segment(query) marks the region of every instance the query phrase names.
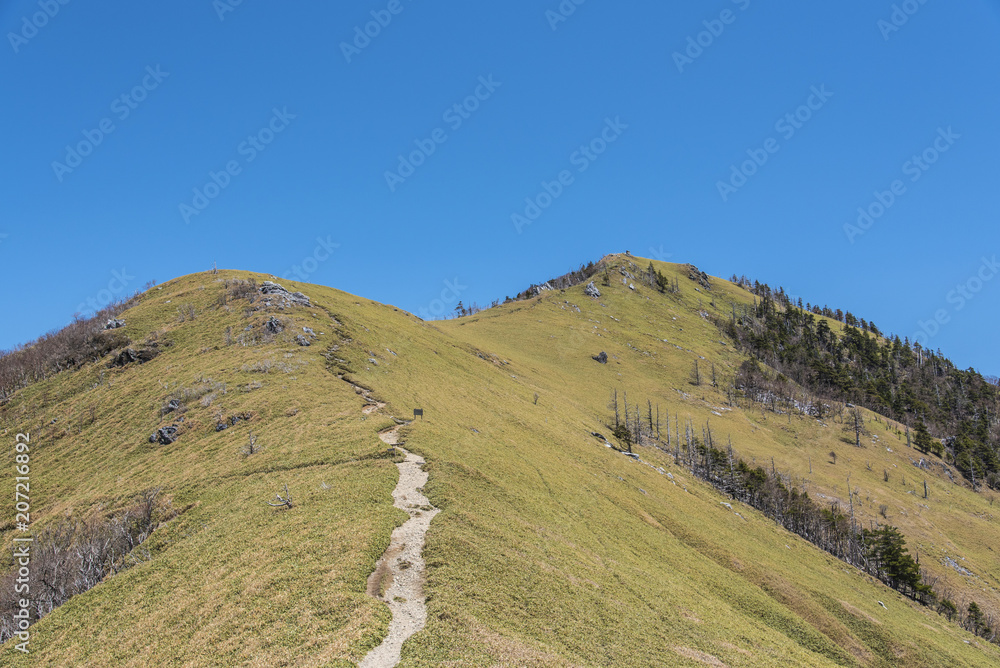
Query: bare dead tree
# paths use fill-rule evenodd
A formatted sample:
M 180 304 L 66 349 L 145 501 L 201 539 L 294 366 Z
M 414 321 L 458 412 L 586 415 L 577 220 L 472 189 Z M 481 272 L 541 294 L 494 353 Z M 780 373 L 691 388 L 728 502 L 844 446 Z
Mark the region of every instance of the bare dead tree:
M 658 441 L 660 438 L 660 421 L 659 410 L 659 406 L 657 403 L 656 410 L 656 437 Z M 668 434 L 669 437 L 669 431 Z
M 294 507 L 292 496 L 288 490 L 287 483 L 284 486 L 284 497 L 281 496 L 280 493 L 276 494 L 276 502 L 268 502 L 268 505 L 274 507 L 283 507 L 290 509 Z
M 245 457 L 251 456 L 259 452 L 260 448 L 256 445 L 257 439 L 252 430 L 249 433 L 247 446 L 242 449 L 241 452 Z
M 615 426 L 616 428 L 621 424 L 619 408 L 618 397 L 618 393 L 616 388 L 612 390 L 612 395 L 611 404 L 614 412 Z

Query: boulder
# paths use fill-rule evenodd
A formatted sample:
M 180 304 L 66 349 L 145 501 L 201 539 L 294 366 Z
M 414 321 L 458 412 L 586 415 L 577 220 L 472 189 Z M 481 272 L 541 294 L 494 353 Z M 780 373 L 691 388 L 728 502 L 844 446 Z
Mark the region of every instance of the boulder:
M 149 441 L 151 443 L 158 443 L 162 445 L 168 445 L 174 443 L 177 439 L 178 426 L 174 425 L 170 425 L 159 429 L 150 436 Z
M 127 348 L 117 355 L 114 358 L 110 363 L 112 367 L 123 367 L 134 362 L 142 364 L 154 359 L 160 352 L 160 348 L 157 342 L 140 348 L 138 351 L 132 348 Z
M 301 334 L 296 337 L 296 341 L 299 345 L 304 347 L 311 346 L 311 343 L 308 338 Z
M 109 319 L 106 323 L 104 329 L 109 330 L 121 328 L 126 326 L 125 321 L 118 319 Z
M 599 355 L 594 356 L 591 358 L 602 364 L 607 364 L 608 357 L 606 352 L 602 351 Z
M 280 320 L 272 316 L 265 324 L 264 326 L 267 331 L 272 334 L 277 334 L 283 331 L 284 327 Z
M 687 267 L 689 271 L 689 279 L 694 281 L 707 290 L 711 290 L 712 288 L 709 276 L 704 272 L 700 270 L 694 265 L 688 264 Z
M 585 287 L 584 291 L 586 295 L 595 298 L 599 298 L 601 295 L 600 291 L 596 287 L 592 281 Z
M 135 350 L 131 348 L 127 348 L 118 355 L 114 360 L 112 364 L 115 366 L 122 367 L 128 364 L 139 361 L 139 357 Z

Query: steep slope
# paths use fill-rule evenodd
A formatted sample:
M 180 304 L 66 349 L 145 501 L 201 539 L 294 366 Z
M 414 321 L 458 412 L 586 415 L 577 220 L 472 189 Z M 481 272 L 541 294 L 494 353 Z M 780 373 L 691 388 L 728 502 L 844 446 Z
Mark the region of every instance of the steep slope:
M 680 294 L 665 296 L 619 274 L 649 261 L 609 256 L 612 280 L 598 300 L 585 296 L 581 285 L 453 321 L 427 324 L 404 312 L 320 286 L 284 284 L 309 295 L 312 305 L 267 310 L 225 281 L 254 277 L 241 271 L 188 276 L 152 290 L 122 316 L 134 346 L 152 337 L 170 344 L 150 362 L 108 369 L 108 360 L 29 386 L 2 408 L 4 438 L 32 432 L 32 514 L 37 532 L 66 514 L 106 513 L 154 486 L 181 513 L 158 528 L 145 544 L 149 557 L 59 608 L 32 627 L 32 655 L 26 659 L 6 643 L 0 655 L 10 665 L 353 665 L 381 642 L 390 627 L 388 606 L 366 594 L 369 577 L 407 514 L 392 505 L 401 454 L 388 451 L 377 435 L 421 407 L 425 417 L 399 429 L 406 449 L 427 460 L 426 496 L 441 512 L 431 521 L 425 549 L 428 625 L 403 646 L 401 665 L 830 665 L 987 666 L 1000 662 L 999 650 L 801 540 L 700 482 L 657 447 L 638 447 L 639 462 L 606 447 L 592 432 L 608 433 L 610 391 L 616 388 L 634 403 L 650 401 L 674 419 L 710 422 L 744 458 L 768 461 L 808 486 L 810 494 L 845 498 L 847 473 L 862 491 L 859 512 L 872 520 L 883 502 L 927 568 L 996 610 L 997 544 L 988 498 L 929 474 L 930 499 L 915 498 L 905 446 L 889 431 L 861 451 L 843 442 L 840 424 L 729 406 L 723 390 L 688 382 L 695 359 L 730 378 L 743 360 L 709 317 L 753 296 L 721 280 L 697 293 L 683 266 L 657 265 L 680 283 Z M 153 430 L 175 423 L 183 432 L 172 445 L 149 444 Z M 295 500 L 292 509 L 276 509 L 265 504 L 287 485 Z M 975 574 L 974 586 L 940 562 L 946 553 Z M 183 398 L 187 412 L 160 414 L 174 397 Z M 316 333 L 310 347 L 295 342 L 305 326 Z M 5 548 L 15 535 L 12 517 L 2 528 Z M 248 418 L 220 432 L 215 425 L 236 415 Z M 252 429 L 261 451 L 243 456 Z M 276 334 L 266 328 L 272 315 L 283 323 Z M 590 359 L 603 350 L 611 357 L 605 366 Z M 885 485 L 882 468 L 895 472 Z

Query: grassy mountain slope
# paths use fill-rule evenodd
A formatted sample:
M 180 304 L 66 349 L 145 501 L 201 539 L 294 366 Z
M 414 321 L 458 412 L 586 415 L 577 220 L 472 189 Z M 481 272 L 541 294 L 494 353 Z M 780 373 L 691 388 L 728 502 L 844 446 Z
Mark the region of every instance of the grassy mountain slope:
M 225 339 L 259 332 L 270 315 L 239 299 L 222 305 L 226 279 L 251 277 L 243 271 L 187 276 L 148 292 L 125 315 L 127 335 L 138 344 L 152 336 L 171 344 L 151 362 L 112 369 L 100 362 L 27 387 L 2 409 L 4 438 L 31 431 L 33 513 L 37 530 L 65 515 L 109 512 L 152 486 L 181 514 L 160 527 L 144 545 L 150 558 L 78 596 L 33 626 L 32 655 L 24 659 L 5 644 L 0 660 L 9 665 L 352 665 L 385 635 L 389 611 L 365 594 L 366 579 L 405 514 L 391 506 L 397 470 L 376 433 L 422 407 L 426 417 L 402 429 L 407 448 L 428 459 L 427 497 L 441 510 L 427 535 L 429 625 L 403 647 L 403 665 L 830 665 L 985 666 L 1000 663 L 1000 651 L 780 528 L 700 482 L 657 448 L 639 447 L 640 463 L 605 447 L 591 432 L 609 433 L 608 395 L 612 388 L 698 426 L 706 421 L 746 459 L 771 462 L 817 496 L 846 500 L 847 475 L 860 492 L 858 515 L 874 520 L 882 503 L 926 568 L 990 611 L 999 609 L 997 539 L 990 498 L 928 473 L 929 499 L 921 498 L 924 472 L 912 467 L 904 439 L 879 425 L 861 451 L 844 442 L 840 423 L 729 407 L 723 391 L 688 383 L 695 358 L 730 379 L 743 359 L 701 312 L 726 314 L 728 301 L 753 301 L 745 291 L 715 278 L 713 292 L 696 292 L 684 266 L 656 265 L 681 283 L 680 296 L 665 296 L 638 284 L 631 290 L 614 270 L 600 300 L 586 298 L 581 287 L 549 292 L 455 321 L 425 323 L 404 312 L 327 288 L 283 283 L 310 296 L 313 305 L 275 313 L 287 328 L 273 340 L 245 346 Z M 160 413 L 166 400 L 188 396 L 181 437 L 171 445 L 148 444 L 149 434 L 179 417 Z M 278 512 L 264 503 L 288 485 L 296 507 Z M 649 261 L 611 255 L 609 262 L 635 273 Z M 361 386 L 388 406 L 366 415 Z M 263 449 L 248 458 L 239 453 L 252 429 Z M 305 326 L 318 334 L 311 347 L 300 347 L 292 339 Z M 215 423 L 237 414 L 251 418 L 217 433 Z M 3 545 L 10 546 L 15 524 L 4 508 Z M 961 576 L 941 561 L 955 557 L 975 575 Z M 603 349 L 611 358 L 606 366 L 590 359 Z

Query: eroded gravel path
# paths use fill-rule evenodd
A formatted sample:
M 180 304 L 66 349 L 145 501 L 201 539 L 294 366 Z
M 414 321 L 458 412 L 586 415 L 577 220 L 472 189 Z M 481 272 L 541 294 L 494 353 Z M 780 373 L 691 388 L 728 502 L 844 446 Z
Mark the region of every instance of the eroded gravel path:
M 394 506 L 410 514 L 410 519 L 393 531 L 389 548 L 379 561 L 375 571 L 369 578 L 368 593 L 388 604 L 392 614 L 388 633 L 381 645 L 371 651 L 359 664 L 360 668 L 392 668 L 399 662 L 402 644 L 426 624 L 426 601 L 423 590 L 425 575 L 425 564 L 422 554 L 426 533 L 432 520 L 439 510 L 433 507 L 421 491 L 428 479 L 428 474 L 422 468 L 426 461 L 398 446 L 398 427 L 379 433 L 380 440 L 401 450 L 406 459 L 397 465 L 400 475 L 399 481 L 393 492 Z

